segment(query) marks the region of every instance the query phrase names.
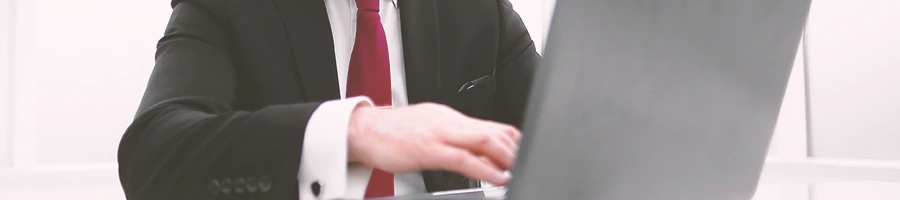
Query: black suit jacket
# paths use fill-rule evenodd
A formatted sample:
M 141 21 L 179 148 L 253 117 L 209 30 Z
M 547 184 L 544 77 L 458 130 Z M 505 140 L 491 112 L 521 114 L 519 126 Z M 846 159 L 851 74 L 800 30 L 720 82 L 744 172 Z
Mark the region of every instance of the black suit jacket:
M 298 194 L 297 176 L 307 120 L 321 102 L 339 98 L 332 34 L 323 0 L 177 0 L 171 3 L 174 9 L 164 35 L 158 42 L 155 67 L 134 120 L 123 136 L 118 153 L 120 180 L 128 199 L 268 199 L 295 200 Z M 446 104 L 471 116 L 520 126 L 533 71 L 539 57 L 524 25 L 507 0 L 399 0 L 399 6 L 409 103 L 437 102 Z M 422 172 L 428 192 L 469 187 L 461 176 L 444 172 Z M 461 85 L 480 78 L 475 86 L 459 92 Z

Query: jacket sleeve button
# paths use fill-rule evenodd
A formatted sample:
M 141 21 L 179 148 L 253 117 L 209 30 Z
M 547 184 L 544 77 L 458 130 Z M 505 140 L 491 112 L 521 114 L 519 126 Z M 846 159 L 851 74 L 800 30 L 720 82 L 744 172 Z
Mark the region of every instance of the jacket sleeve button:
M 243 178 L 236 178 L 233 182 L 232 184 L 234 192 L 237 194 L 241 194 L 246 190 L 246 186 L 245 181 Z
M 258 179 L 254 176 L 249 176 L 245 181 L 246 184 L 245 185 L 246 188 L 249 193 L 255 193 L 259 187 L 258 184 Z
M 220 189 L 220 184 L 218 180 L 214 179 L 210 179 L 210 180 L 207 186 L 208 192 L 212 195 L 216 195 L 219 193 Z
M 263 176 L 259 178 L 258 182 L 258 186 L 261 192 L 266 193 L 273 187 L 271 179 L 267 176 Z
M 227 178 L 220 182 L 221 189 L 221 193 L 224 194 L 230 194 L 232 190 L 232 182 L 230 178 Z

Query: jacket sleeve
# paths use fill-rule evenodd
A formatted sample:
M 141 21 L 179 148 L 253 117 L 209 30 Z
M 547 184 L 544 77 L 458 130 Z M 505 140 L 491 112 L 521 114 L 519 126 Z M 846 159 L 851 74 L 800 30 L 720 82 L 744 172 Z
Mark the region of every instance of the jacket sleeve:
M 497 90 L 495 108 L 496 120 L 502 122 L 521 128 L 524 113 L 535 70 L 541 58 L 539 54 L 536 52 L 534 44 L 522 20 L 514 10 L 509 0 L 498 0 L 500 31 L 500 38 L 498 47 L 498 61 L 495 74 L 497 82 Z
M 318 107 L 320 103 L 309 103 L 274 105 L 251 111 L 234 110 L 236 76 L 230 53 L 231 38 L 226 18 L 217 17 L 217 9 L 214 4 L 220 1 L 198 2 L 185 1 L 173 3 L 174 9 L 164 35 L 157 44 L 156 63 L 134 120 L 125 132 L 118 150 L 119 176 L 127 199 L 297 199 L 297 179 L 306 124 L 313 111 Z

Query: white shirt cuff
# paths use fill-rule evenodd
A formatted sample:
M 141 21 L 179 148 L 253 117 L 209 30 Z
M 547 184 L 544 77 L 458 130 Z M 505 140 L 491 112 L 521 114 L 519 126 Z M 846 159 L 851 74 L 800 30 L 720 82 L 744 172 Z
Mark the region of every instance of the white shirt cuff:
M 298 174 L 299 188 L 299 196 L 301 200 L 312 199 L 362 199 L 373 168 L 360 164 L 348 164 L 348 157 L 347 137 L 350 117 L 354 109 L 361 103 L 373 104 L 369 98 L 364 96 L 360 96 L 341 100 L 335 100 L 324 102 L 313 112 L 307 124 L 301 155 L 300 169 Z M 320 185 L 318 197 L 313 192 L 312 186 L 316 181 Z

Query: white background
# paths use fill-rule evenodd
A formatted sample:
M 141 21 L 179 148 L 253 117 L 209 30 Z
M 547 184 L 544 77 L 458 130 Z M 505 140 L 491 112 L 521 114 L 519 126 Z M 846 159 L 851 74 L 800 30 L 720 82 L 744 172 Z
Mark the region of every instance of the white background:
M 156 42 L 162 34 L 171 10 L 167 1 L 153 0 L 99 0 L 83 1 L 61 0 L 0 0 L 0 199 L 123 199 L 116 172 L 116 150 L 119 139 L 132 118 L 152 67 Z M 762 182 L 796 182 L 874 180 L 900 182 L 900 73 L 900 13 L 900 2 L 889 0 L 823 1 L 814 1 L 807 29 L 791 78 Z M 523 19 L 537 45 L 541 50 L 549 17 L 552 13 L 554 0 L 511 0 Z

